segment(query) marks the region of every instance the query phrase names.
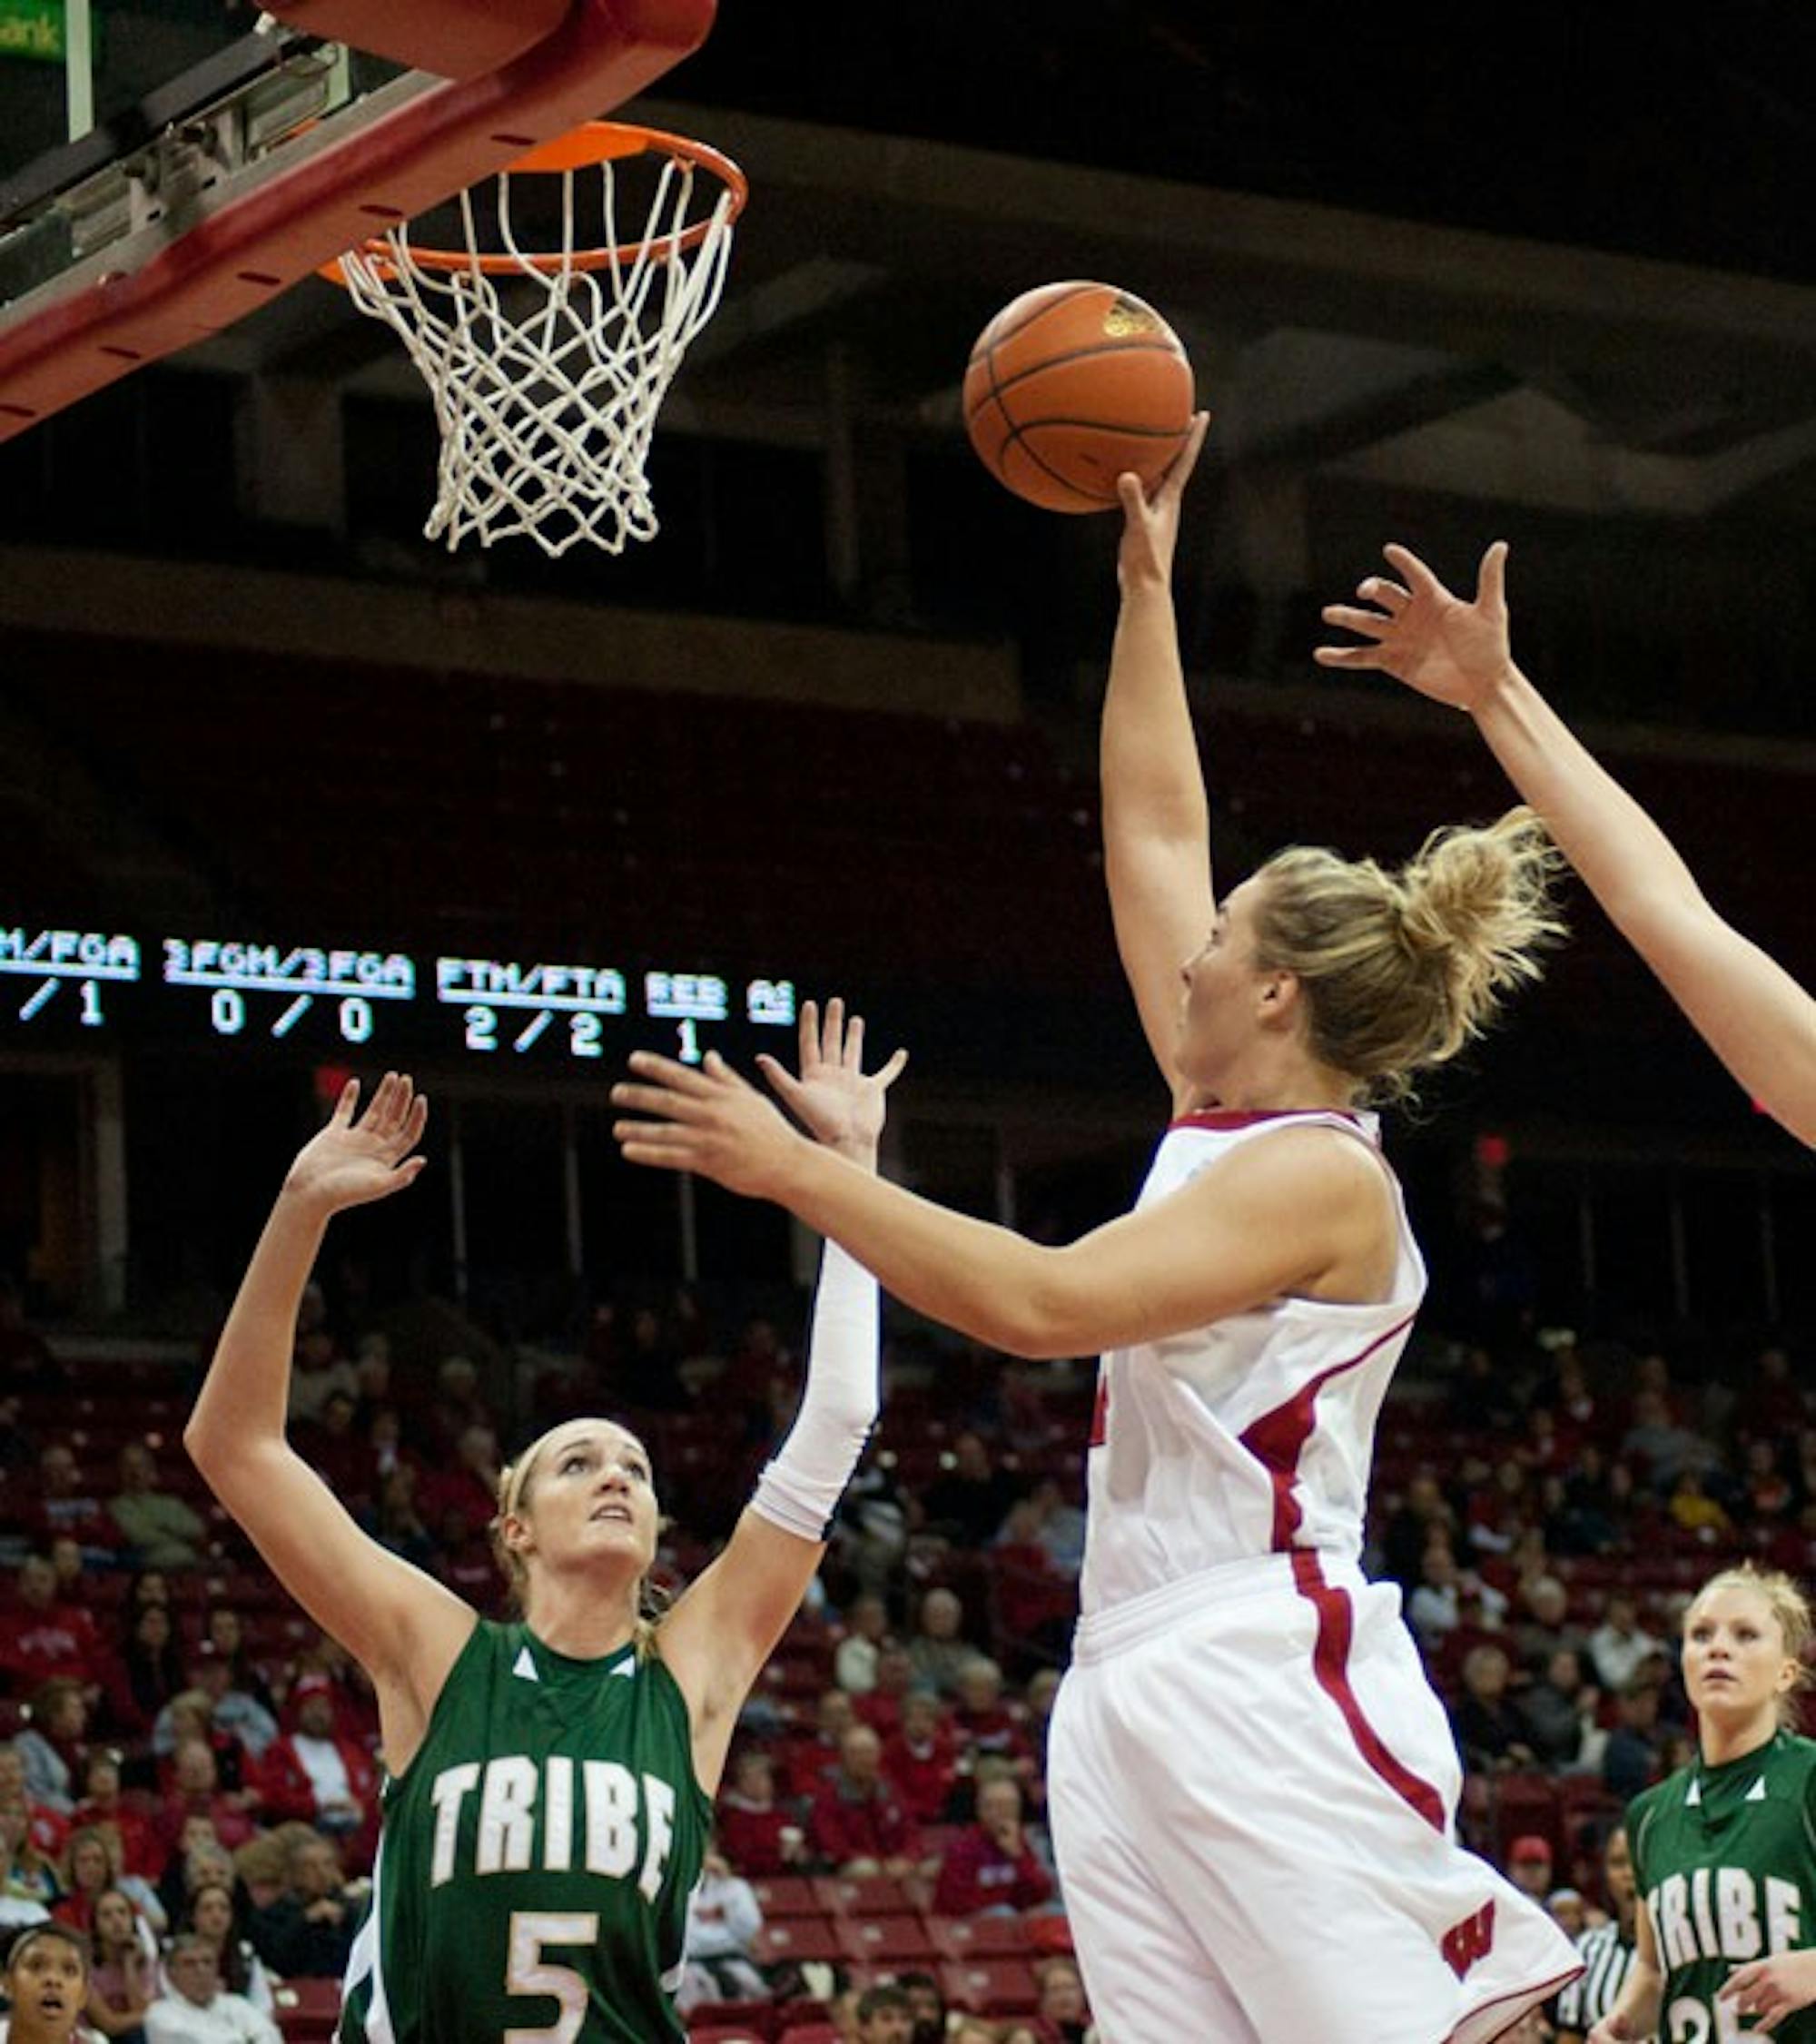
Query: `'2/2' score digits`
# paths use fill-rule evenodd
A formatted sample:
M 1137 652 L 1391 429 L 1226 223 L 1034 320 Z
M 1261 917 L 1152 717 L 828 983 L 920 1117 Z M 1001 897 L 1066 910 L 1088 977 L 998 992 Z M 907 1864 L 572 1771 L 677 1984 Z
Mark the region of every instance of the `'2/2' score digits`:
M 539 1043 L 564 1044 L 569 1057 L 597 1059 L 606 1051 L 605 1022 L 626 1020 L 632 1013 L 631 989 L 624 974 L 614 968 L 443 957 L 437 962 L 437 1000 L 460 1008 L 464 1045 L 472 1052 L 528 1053 Z M 704 1055 L 701 1027 L 734 1020 L 732 989 L 726 981 L 714 974 L 649 971 L 641 975 L 641 1015 L 672 1023 L 676 1031 L 675 1055 L 696 1063 Z M 756 980 L 745 983 L 739 1019 L 761 1026 L 791 1026 L 795 1019 L 794 988 L 791 981 Z

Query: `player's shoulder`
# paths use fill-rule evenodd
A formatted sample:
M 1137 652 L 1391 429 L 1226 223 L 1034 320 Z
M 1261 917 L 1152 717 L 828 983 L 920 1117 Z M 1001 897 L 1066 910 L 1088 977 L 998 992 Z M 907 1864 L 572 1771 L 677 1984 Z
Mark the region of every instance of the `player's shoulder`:
M 1637 1861 L 1645 1849 L 1645 1842 L 1662 1818 L 1684 1806 L 1693 1777 L 1693 1768 L 1686 1765 L 1639 1792 L 1627 1805 L 1625 1822 L 1630 1850 Z

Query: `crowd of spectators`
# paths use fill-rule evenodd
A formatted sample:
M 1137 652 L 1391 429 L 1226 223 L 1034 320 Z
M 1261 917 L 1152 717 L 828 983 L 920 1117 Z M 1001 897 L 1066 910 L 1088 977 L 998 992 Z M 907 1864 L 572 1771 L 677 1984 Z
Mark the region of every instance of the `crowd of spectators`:
M 1045 1737 L 1082 1557 L 1081 1450 L 1090 1385 L 961 1355 L 930 1384 L 896 1372 L 881 1433 L 848 1495 L 818 1586 L 749 1703 L 718 1802 L 718 1841 L 694 1908 L 683 2002 L 697 2023 L 763 2003 L 820 2004 L 841 2039 L 1078 2039 L 1088 2034 L 1045 1819 Z M 359 1673 L 283 1600 L 133 1400 L 90 1400 L 82 1427 L 60 1423 L 86 1384 L 9 1308 L 0 1350 L 0 1930 L 54 1914 L 91 1932 L 99 1958 L 93 2026 L 130 2044 L 252 2044 L 281 1980 L 338 1975 L 357 1924 L 377 1834 L 376 1715 Z M 1682 1604 L 1700 1578 L 1742 1551 L 1801 1575 L 1816 1541 L 1816 1426 L 1785 1351 L 1766 1348 L 1732 1387 L 1680 1383 L 1662 1355 L 1586 1354 L 1560 1336 L 1526 1355 L 1464 1349 L 1447 1377 L 1415 1374 L 1384 1413 L 1367 1563 L 1397 1583 L 1466 1765 L 1466 1829 L 1578 1929 L 1598 1920 L 1600 1843 L 1623 1803 L 1690 1750 L 1674 1641 Z M 382 1334 L 343 1339 L 311 1287 L 296 1333 L 292 1437 L 373 1535 L 496 1615 L 504 1592 L 488 1545 L 500 1454 L 498 1378 L 455 1354 L 426 1371 L 396 1371 Z M 684 1578 L 728 1527 L 798 1391 L 798 1365 L 770 1319 L 750 1318 L 725 1342 L 687 1300 L 597 1316 L 584 1353 L 525 1385 L 513 1429 L 526 1434 L 577 1410 L 620 1410 L 650 1438 L 674 1532 L 661 1566 Z M 928 2014 L 952 1966 L 974 1950 L 1018 1970 L 1021 2005 Z M 869 1958 L 845 1920 L 868 1911 L 893 1940 Z

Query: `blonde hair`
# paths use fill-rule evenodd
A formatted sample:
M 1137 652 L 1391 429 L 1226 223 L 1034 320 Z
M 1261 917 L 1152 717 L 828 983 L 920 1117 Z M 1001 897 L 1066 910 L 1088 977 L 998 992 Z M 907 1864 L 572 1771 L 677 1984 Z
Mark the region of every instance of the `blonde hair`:
M 1728 1590 L 1748 1591 L 1761 1597 L 1779 1627 L 1785 1654 L 1797 1667 L 1791 1688 L 1777 1699 L 1780 1725 L 1795 1730 L 1800 1715 L 1797 1699 L 1813 1683 L 1808 1658 L 1816 1629 L 1810 1601 L 1796 1580 L 1782 1571 L 1761 1568 L 1750 1560 L 1718 1572 L 1699 1587 L 1683 1616 L 1685 1634 L 1696 1608 L 1709 1596 Z
M 1430 834 L 1414 858 L 1392 872 L 1372 859 L 1352 861 L 1322 848 L 1290 847 L 1263 864 L 1254 923 L 1257 965 L 1293 973 L 1306 997 L 1311 1050 L 1321 1062 L 1357 1080 L 1371 1097 L 1396 1101 L 1410 1096 L 1413 1074 L 1448 1061 L 1494 1020 L 1506 993 L 1541 976 L 1540 953 L 1567 933 L 1551 895 L 1551 883 L 1565 864 L 1533 810 L 1518 806 L 1487 826 L 1449 826 Z
M 496 1493 L 496 1512 L 488 1528 L 494 1556 L 507 1582 L 510 1603 L 518 1617 L 528 1618 L 528 1568 L 522 1556 L 505 1540 L 505 1523 L 509 1516 L 520 1516 L 530 1497 L 532 1470 L 548 1441 L 567 1421 L 560 1421 L 539 1436 L 499 1472 Z M 637 1584 L 638 1614 L 634 1636 L 637 1660 L 647 1660 L 656 1651 L 656 1629 L 672 1600 L 645 1575 Z

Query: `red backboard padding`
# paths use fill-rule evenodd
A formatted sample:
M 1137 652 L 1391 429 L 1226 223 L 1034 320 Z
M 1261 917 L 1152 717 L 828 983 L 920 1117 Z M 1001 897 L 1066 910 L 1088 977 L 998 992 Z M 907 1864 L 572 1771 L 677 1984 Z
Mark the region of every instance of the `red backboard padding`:
M 295 28 L 440 77 L 468 78 L 499 69 L 555 32 L 568 9 L 568 0 L 436 0 L 432 5 L 410 5 L 407 0 L 270 0 L 269 12 Z
M 224 190 L 204 215 L 133 269 L 128 244 L 104 252 L 0 316 L 0 441 L 140 366 L 229 327 L 355 243 L 396 221 L 415 217 L 508 164 L 532 144 L 555 137 L 643 91 L 706 38 L 716 0 L 574 0 L 557 31 L 503 69 L 456 83 L 413 77 L 419 87 L 372 122 L 329 121 Z M 408 0 L 408 10 L 423 22 L 439 11 L 429 0 Z

